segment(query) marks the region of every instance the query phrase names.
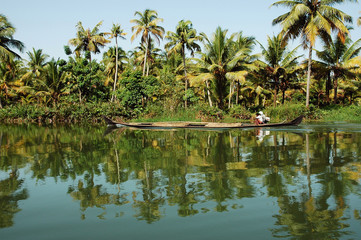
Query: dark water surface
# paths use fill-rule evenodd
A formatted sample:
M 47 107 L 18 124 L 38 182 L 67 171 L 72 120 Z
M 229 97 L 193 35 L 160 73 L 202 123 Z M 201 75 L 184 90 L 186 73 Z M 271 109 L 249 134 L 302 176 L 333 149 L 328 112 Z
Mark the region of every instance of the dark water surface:
M 107 132 L 105 127 L 66 127 L 10 126 L 0 125 L 0 239 L 152 239 L 273 239 L 277 238 L 296 239 L 361 239 L 361 124 L 337 123 L 303 124 L 298 127 L 217 131 L 183 130 L 136 130 L 125 128 Z

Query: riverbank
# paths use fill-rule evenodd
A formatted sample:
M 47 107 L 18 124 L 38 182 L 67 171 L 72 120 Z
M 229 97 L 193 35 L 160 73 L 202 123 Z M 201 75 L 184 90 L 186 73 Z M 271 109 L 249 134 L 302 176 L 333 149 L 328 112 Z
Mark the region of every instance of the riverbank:
M 217 108 L 211 108 L 207 106 L 198 105 L 189 107 L 187 109 L 181 108 L 175 111 L 170 111 L 159 106 L 153 106 L 143 110 L 128 110 L 123 106 L 116 103 L 86 103 L 84 104 L 65 104 L 51 107 L 39 105 L 25 105 L 19 104 L 0 109 L 0 122 L 5 123 L 88 123 L 96 124 L 103 123 L 102 117 L 103 115 L 111 117 L 116 120 L 131 121 L 147 121 L 151 122 L 160 121 L 195 121 L 228 122 L 251 122 L 256 112 L 237 106 L 228 111 L 223 111 Z M 283 106 L 273 107 L 261 110 L 275 122 L 293 119 L 301 114 L 305 115 L 305 121 L 338 121 L 361 122 L 361 106 L 332 106 L 321 108 L 312 106 L 308 109 L 302 104 L 288 104 Z

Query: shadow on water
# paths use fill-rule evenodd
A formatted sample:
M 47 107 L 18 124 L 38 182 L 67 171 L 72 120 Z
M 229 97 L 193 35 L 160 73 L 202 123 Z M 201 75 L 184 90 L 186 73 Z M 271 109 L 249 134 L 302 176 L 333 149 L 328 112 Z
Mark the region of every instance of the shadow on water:
M 361 152 L 361 127 L 356 125 L 334 126 L 317 124 L 274 129 L 257 129 L 214 131 L 180 130 L 165 131 L 137 130 L 125 128 L 115 129 L 106 129 L 98 127 L 77 128 L 73 127 L 0 126 L 0 148 L 1 152 L 0 179 L 0 228 L 8 228 L 14 225 L 14 217 L 20 210 L 19 201 L 27 201 L 33 187 L 22 188 L 23 183 L 30 180 L 42 181 L 46 184 L 51 179 L 62 179 L 59 183 L 67 186 L 67 196 L 79 205 L 81 219 L 110 219 L 109 212 L 116 211 L 116 217 L 124 218 L 129 217 L 148 223 L 154 223 L 172 216 L 169 209 L 175 209 L 178 217 L 189 217 L 223 212 L 225 218 L 237 212 L 257 212 L 262 205 L 272 206 L 272 214 L 265 212 L 259 216 L 272 220 L 259 228 L 270 233 L 274 238 L 285 237 L 308 239 L 337 238 L 357 235 L 351 225 L 360 224 L 360 207 L 353 205 L 351 199 L 356 199 L 360 204 Z M 18 172 L 11 177 L 14 169 L 22 169 L 22 177 Z M 237 217 L 247 219 L 247 215 L 240 213 Z M 261 205 L 249 204 L 251 199 Z M 93 208 L 100 211 L 94 217 Z

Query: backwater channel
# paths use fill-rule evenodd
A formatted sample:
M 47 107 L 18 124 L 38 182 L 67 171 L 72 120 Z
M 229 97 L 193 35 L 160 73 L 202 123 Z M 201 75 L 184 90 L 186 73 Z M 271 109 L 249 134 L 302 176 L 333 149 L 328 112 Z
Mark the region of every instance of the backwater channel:
M 0 239 L 47 239 L 181 239 L 275 239 L 279 238 L 294 239 L 361 239 L 361 123 L 303 123 L 297 127 L 206 131 L 189 129 L 171 130 L 139 130 L 127 128 L 108 129 L 104 126 L 70 126 L 0 125 Z

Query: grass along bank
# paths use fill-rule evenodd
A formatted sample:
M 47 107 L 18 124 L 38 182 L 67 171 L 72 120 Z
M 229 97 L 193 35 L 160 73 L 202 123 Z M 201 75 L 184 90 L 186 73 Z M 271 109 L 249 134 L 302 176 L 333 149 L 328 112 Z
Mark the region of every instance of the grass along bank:
M 139 109 L 131 110 L 116 103 L 96 103 L 74 104 L 69 103 L 56 106 L 28 105 L 21 104 L 13 105 L 0 109 L 0 122 L 5 123 L 29 123 L 33 122 L 42 123 L 87 123 L 102 124 L 102 114 L 117 120 L 143 122 L 185 121 L 233 122 L 250 122 L 254 118 L 256 111 L 252 111 L 240 106 L 237 106 L 227 111 L 223 111 L 215 107 L 210 107 L 206 105 L 196 105 L 186 108 L 178 108 L 174 110 L 165 109 L 161 106 L 157 105 L 150 106 L 144 109 Z M 279 122 L 287 120 L 291 120 L 302 114 L 305 115 L 305 121 L 340 121 L 361 122 L 361 106 L 330 106 L 326 108 L 320 108 L 312 106 L 308 109 L 302 104 L 288 104 L 280 106 L 268 108 L 262 110 L 266 115 L 271 117 L 271 122 Z

